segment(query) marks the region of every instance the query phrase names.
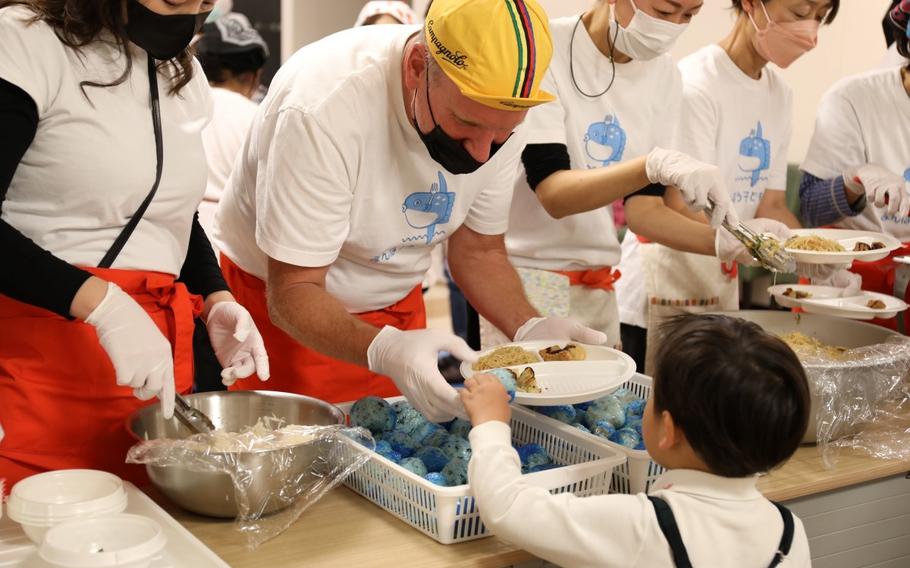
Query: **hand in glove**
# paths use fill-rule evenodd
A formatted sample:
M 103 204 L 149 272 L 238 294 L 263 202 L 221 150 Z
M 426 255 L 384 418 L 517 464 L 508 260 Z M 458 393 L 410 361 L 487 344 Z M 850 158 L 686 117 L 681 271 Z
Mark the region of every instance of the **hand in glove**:
M 460 338 L 452 334 L 432 329 L 402 331 L 387 325 L 374 338 L 367 351 L 368 364 L 370 371 L 390 377 L 409 402 L 431 422 L 445 422 L 456 417 L 467 418 L 467 414 L 456 390 L 445 381 L 437 366 L 439 352 L 446 350 L 461 361 L 475 362 L 478 355 Z
M 723 262 L 735 261 L 746 266 L 756 266 L 760 264 L 753 257 L 749 249 L 738 240 L 732 233 L 721 227 L 716 230 L 715 245 L 716 256 Z M 790 237 L 791 233 L 790 229 L 782 223 L 771 219 L 758 218 L 743 222 L 743 224 L 757 234 L 762 235 L 769 234 L 783 243 Z
M 650 182 L 668 186 L 677 186 L 688 206 L 695 211 L 700 211 L 713 204 L 710 222 L 712 227 L 718 228 L 724 220 L 734 226 L 739 223 L 739 218 L 734 208 L 718 167 L 696 160 L 681 152 L 659 148 L 654 148 L 648 155 L 646 161 L 646 173 Z
M 109 283 L 104 297 L 84 321 L 95 327 L 101 345 L 108 355 L 116 372 L 117 385 L 132 387 L 135 397 L 145 401 L 157 395 L 161 401 L 163 415 L 167 419 L 172 418 L 175 401 L 175 387 L 171 344 L 142 307 L 114 283 Z
M 881 166 L 872 163 L 844 172 L 844 179 L 846 184 L 856 192 L 858 184 L 865 191 L 867 201 L 880 208 L 886 208 L 888 215 L 896 215 L 900 217 L 907 217 L 910 210 L 910 189 L 904 178 Z
M 607 336 L 602 332 L 589 328 L 570 318 L 552 317 L 534 317 L 525 322 L 517 331 L 514 338 L 515 342 L 541 340 L 566 341 L 576 341 L 584 344 L 597 345 L 604 344 L 607 340 Z
M 222 383 L 226 386 L 231 386 L 236 380 L 248 377 L 255 372 L 263 382 L 269 378 L 269 361 L 261 335 L 248 311 L 235 301 L 221 301 L 212 305 L 206 320 L 206 326 L 210 340 L 216 356 L 223 369 L 221 373 Z
M 826 278 L 813 279 L 811 283 L 821 285 L 830 286 L 843 289 L 841 297 L 847 297 L 859 295 L 861 291 L 862 281 L 862 277 L 845 269 L 838 269 Z

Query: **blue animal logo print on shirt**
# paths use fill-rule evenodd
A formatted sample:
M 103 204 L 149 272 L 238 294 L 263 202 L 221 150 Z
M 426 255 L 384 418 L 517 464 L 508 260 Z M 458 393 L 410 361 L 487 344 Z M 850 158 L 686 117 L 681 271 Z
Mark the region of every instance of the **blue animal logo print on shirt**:
M 747 158 L 748 161 L 741 160 L 739 166 L 740 170 L 744 172 L 751 172 L 751 187 L 755 187 L 761 179 L 761 173 L 770 168 L 771 157 L 770 140 L 763 138 L 763 128 L 761 122 L 759 121 L 756 129 L 750 131 L 750 135 L 743 139 L 740 145 L 739 153 L 742 158 Z
M 585 151 L 589 158 L 598 163 L 598 166 L 607 166 L 615 162 L 621 161 L 623 157 L 627 139 L 626 131 L 621 126 L 618 118 L 612 115 L 607 115 L 603 121 L 592 123 L 588 128 L 584 138 Z
M 405 199 L 402 209 L 409 226 L 418 229 L 426 229 L 426 243 L 430 244 L 436 234 L 436 227 L 449 222 L 454 204 L 456 195 L 447 190 L 447 183 L 442 173 L 437 171 L 438 182 L 431 185 L 430 191 L 412 193 Z

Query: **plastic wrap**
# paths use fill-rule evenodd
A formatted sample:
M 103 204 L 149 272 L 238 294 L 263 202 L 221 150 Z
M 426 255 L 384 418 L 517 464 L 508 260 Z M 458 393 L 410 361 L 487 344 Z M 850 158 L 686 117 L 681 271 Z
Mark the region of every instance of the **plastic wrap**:
M 844 448 L 857 449 L 879 459 L 910 459 L 910 338 L 896 336 L 883 343 L 851 349 L 838 356 L 803 351 L 798 353 L 806 369 L 813 398 L 813 405 L 817 410 L 817 441 L 827 467 L 835 465 L 838 450 Z
M 344 446 L 353 441 L 373 450 L 375 442 L 367 429 L 338 426 L 284 426 L 278 419 L 265 419 L 241 433 L 216 432 L 196 435 L 183 439 L 158 439 L 141 442 L 130 449 L 126 462 L 183 470 L 180 477 L 189 479 L 195 471 L 201 476 L 188 484 L 187 495 L 174 496 L 175 487 L 160 488 L 179 504 L 182 499 L 213 499 L 212 495 L 202 497 L 188 486 L 202 486 L 215 493 L 222 491 L 219 503 L 230 499 L 231 484 L 237 513 L 236 528 L 245 536 L 247 547 L 252 549 L 283 532 L 311 505 L 369 460 L 369 453 L 345 451 Z M 230 477 L 230 483 L 223 481 L 221 489 L 216 489 L 218 479 L 205 474 L 224 474 Z

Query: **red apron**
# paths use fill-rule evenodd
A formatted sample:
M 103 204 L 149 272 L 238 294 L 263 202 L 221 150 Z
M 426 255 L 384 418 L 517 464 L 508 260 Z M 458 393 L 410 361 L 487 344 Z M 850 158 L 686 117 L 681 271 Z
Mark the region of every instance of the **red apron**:
M 572 271 L 552 271 L 568 277 L 570 286 L 584 286 L 588 288 L 605 290 L 606 291 L 614 291 L 614 283 L 619 280 L 621 276 L 621 272 L 610 267 L 606 267 L 599 269 L 584 270 Z
M 222 254 L 221 259 L 222 271 L 237 301 L 250 312 L 263 338 L 270 362 L 270 379 L 264 383 L 257 380 L 237 381 L 230 390 L 273 390 L 302 394 L 334 403 L 355 400 L 370 395 L 388 397 L 400 394 L 392 381 L 387 377 L 374 373 L 363 367 L 329 357 L 302 345 L 272 323 L 268 313 L 264 281 L 246 272 Z M 385 309 L 355 314 L 361 321 L 380 328 L 388 324 L 402 330 L 422 329 L 426 327 L 426 315 L 421 288 L 418 284 L 405 298 Z
M 117 386 L 113 366 L 98 340 L 94 327 L 0 295 L 0 422 L 7 433 L 0 443 L 0 478 L 6 478 L 9 486 L 27 476 L 44 471 L 71 468 L 88 468 L 108 471 L 139 484 L 147 483 L 144 466 L 124 464 L 126 452 L 135 441 L 128 432 L 125 421 L 135 410 L 158 401 L 140 401 L 134 397 L 130 388 Z M 190 294 L 183 284 L 174 282 L 174 276 L 153 272 L 87 268 L 94 275 L 117 284 L 142 306 L 173 345 L 176 392 L 190 392 L 193 382 L 192 340 L 195 316 L 201 313 L 201 298 Z

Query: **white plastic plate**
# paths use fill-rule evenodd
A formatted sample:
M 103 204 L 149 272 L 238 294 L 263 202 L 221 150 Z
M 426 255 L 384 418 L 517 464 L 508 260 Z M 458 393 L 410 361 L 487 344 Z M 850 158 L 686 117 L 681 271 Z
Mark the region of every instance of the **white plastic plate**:
M 823 299 L 810 299 L 802 300 L 802 306 L 805 311 L 811 313 L 863 320 L 870 320 L 874 318 L 889 319 L 908 308 L 908 304 L 901 300 L 892 296 L 884 294 L 865 291 L 860 295 L 843 298 Z M 881 300 L 887 306 L 883 309 L 868 308 L 867 303 L 871 300 Z
M 828 286 L 793 284 L 780 284 L 768 288 L 768 293 L 773 296 L 780 306 L 793 308 L 802 307 L 804 301 L 812 299 L 827 299 L 840 298 L 844 289 Z M 803 298 L 799 299 L 794 297 L 783 295 L 789 289 L 799 292 L 806 292 L 811 295 L 807 298 Z
M 582 361 L 569 361 L 539 362 L 507 367 L 518 374 L 529 366 L 535 371 L 536 382 L 543 392 L 535 393 L 516 392 L 515 402 L 526 406 L 549 406 L 587 402 L 606 395 L 615 390 L 634 375 L 636 369 L 634 360 L 626 354 L 608 347 L 578 344 L 585 348 L 587 358 Z M 531 352 L 539 359 L 538 351 L 554 345 L 565 346 L 568 342 L 551 341 L 524 342 L 501 345 L 481 352 L 481 357 L 499 348 L 509 346 L 517 346 Z M 474 374 L 482 371 L 474 371 L 471 363 L 463 362 L 461 366 L 462 377 L 469 378 Z
M 845 252 L 826 252 L 808 251 L 790 248 L 784 250 L 791 254 L 797 262 L 813 264 L 849 264 L 856 260 L 871 262 L 886 258 L 891 252 L 901 247 L 900 241 L 887 234 L 869 231 L 812 228 L 814 229 L 797 229 L 792 231 L 792 236 L 808 236 L 813 235 L 839 242 L 845 248 Z M 867 251 L 857 252 L 852 250 L 859 241 L 870 245 L 874 242 L 882 242 L 886 248 Z

